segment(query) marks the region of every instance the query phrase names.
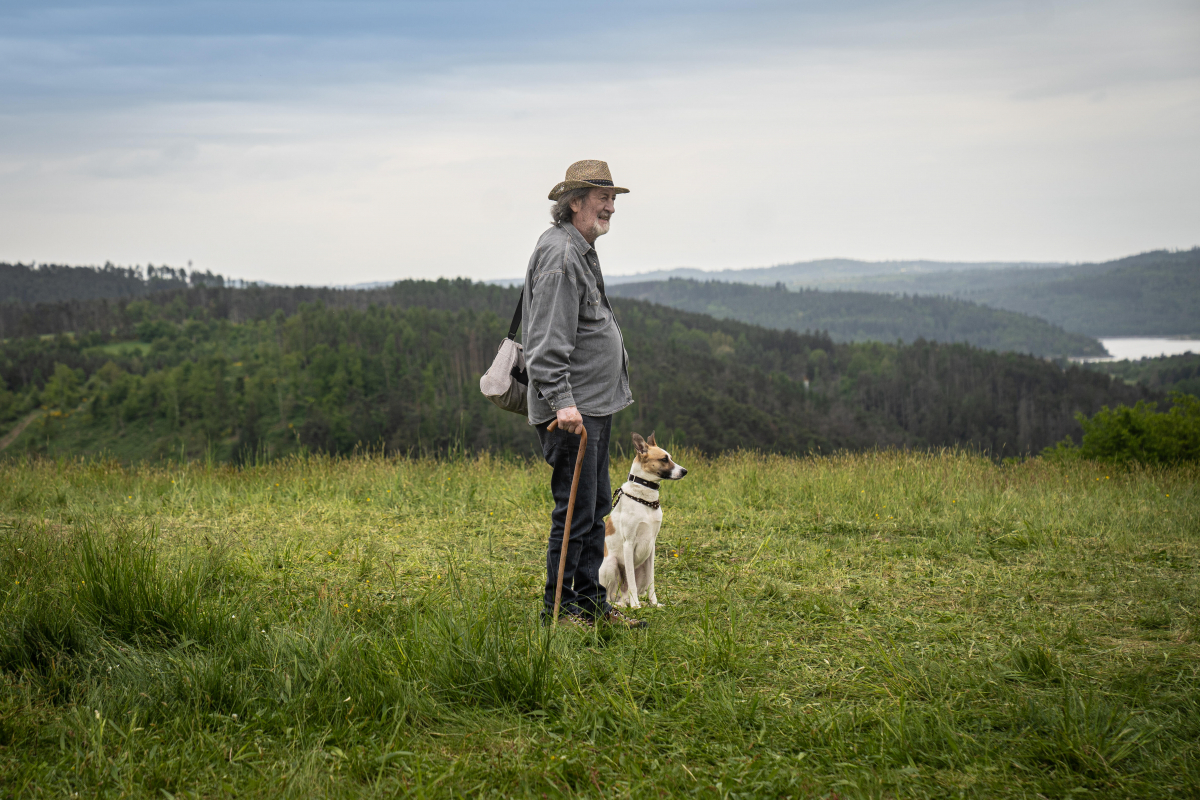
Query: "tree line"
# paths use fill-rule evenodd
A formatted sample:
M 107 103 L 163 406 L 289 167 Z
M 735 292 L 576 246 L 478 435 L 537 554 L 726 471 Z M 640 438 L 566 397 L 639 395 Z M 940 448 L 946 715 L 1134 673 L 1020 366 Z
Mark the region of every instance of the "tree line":
M 43 405 L 46 413 L 7 452 L 112 452 L 130 461 L 178 453 L 232 461 L 305 449 L 343 454 L 363 445 L 405 452 L 446 452 L 455 448 L 530 453 L 533 440 L 525 419 L 496 410 L 478 394 L 478 381 L 505 332 L 518 289 L 445 280 L 406 282 L 374 292 L 262 287 L 243 289 L 200 287 L 128 300 L 64 304 L 73 332 L 9 338 L 0 343 L 0 422 L 8 424 Z M 615 418 L 618 443 L 634 430 L 711 452 L 737 448 L 790 452 L 883 446 L 968 446 L 999 456 L 1036 451 L 1081 431 L 1074 413 L 1158 396 L 1095 372 L 1015 354 L 998 354 L 963 345 L 919 341 L 911 345 L 835 343 L 826 333 L 773 330 L 634 300 L 613 298 L 626 341 L 636 404 Z
M 227 282 L 224 277 L 207 271 L 203 272 L 165 266 L 122 267 L 107 263 L 102 267 L 85 267 L 47 264 L 39 265 L 0 263 L 0 305 L 15 303 L 58 303 L 80 300 L 138 297 L 155 292 L 199 286 L 224 286 Z
M 1130 383 L 1139 383 L 1155 391 L 1165 393 L 1180 392 L 1200 397 L 1200 340 L 1197 340 L 1195 353 L 1191 352 L 1179 355 L 1109 362 L 1095 362 L 1087 364 L 1087 368 L 1104 373 Z

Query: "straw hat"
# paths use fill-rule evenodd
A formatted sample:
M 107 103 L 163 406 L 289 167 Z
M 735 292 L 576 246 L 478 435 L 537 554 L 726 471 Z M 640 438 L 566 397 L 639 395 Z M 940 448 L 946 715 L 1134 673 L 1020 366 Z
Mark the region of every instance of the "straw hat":
M 598 160 L 582 160 L 574 163 L 567 169 L 564 181 L 557 184 L 549 194 L 549 199 L 556 202 L 564 193 L 573 189 L 584 188 L 611 188 L 617 193 L 629 193 L 628 189 L 614 186 L 610 171 L 606 162 Z

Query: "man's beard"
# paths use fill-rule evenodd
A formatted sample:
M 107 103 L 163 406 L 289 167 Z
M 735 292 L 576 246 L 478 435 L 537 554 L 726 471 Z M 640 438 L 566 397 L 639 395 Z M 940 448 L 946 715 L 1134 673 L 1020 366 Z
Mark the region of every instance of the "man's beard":
M 597 218 L 592 227 L 591 233 L 596 237 L 602 236 L 608 232 L 610 227 L 610 220 Z

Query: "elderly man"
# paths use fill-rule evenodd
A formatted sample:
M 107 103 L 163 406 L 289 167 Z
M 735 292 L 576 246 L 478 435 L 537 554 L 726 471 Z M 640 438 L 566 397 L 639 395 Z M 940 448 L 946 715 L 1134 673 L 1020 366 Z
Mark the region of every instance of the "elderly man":
M 586 159 L 569 166 L 564 179 L 550 192 L 552 225 L 540 238 L 528 265 L 523 301 L 524 349 L 529 379 L 528 421 L 536 427 L 545 459 L 552 468 L 551 487 L 555 502 L 547 551 L 544 617 L 552 614 L 568 499 L 577 457 L 583 460 L 570 534 L 562 591 L 562 619 L 583 627 L 593 627 L 597 621 L 622 627 L 644 627 L 646 622 L 627 617 L 608 604 L 598 574 L 604 555 L 604 518 L 612 511 L 608 454 L 612 415 L 632 403 L 623 338 L 605 293 L 595 240 L 609 231 L 616 196 L 629 190 L 615 186 L 606 162 Z M 587 452 L 579 453 L 580 432 L 587 428 Z M 554 418 L 560 423 L 553 433 L 545 429 Z

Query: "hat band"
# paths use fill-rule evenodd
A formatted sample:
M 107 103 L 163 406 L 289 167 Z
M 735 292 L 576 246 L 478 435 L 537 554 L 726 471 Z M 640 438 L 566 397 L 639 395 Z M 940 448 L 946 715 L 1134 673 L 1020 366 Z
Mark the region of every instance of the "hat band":
M 599 186 L 603 186 L 610 187 L 614 186 L 613 181 L 609 180 L 601 179 L 583 179 L 584 182 L 590 183 Z

